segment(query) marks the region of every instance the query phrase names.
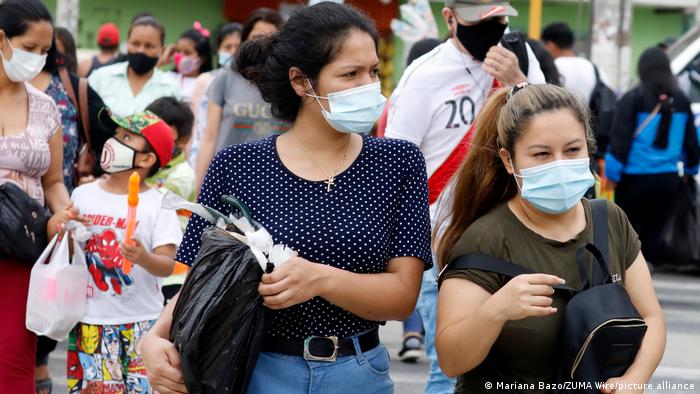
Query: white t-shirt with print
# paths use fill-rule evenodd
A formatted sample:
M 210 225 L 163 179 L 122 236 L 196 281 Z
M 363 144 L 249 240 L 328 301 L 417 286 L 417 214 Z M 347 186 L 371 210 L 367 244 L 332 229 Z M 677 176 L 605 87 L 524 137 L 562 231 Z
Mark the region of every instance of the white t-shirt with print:
M 143 268 L 133 263 L 129 275 L 123 273 L 122 266 L 123 258 L 119 250 L 119 244 L 124 240 L 128 209 L 127 196 L 110 193 L 101 188 L 98 181 L 78 187 L 73 191 L 72 198 L 81 215 L 91 219 L 89 229 L 93 234 L 84 247 L 90 275 L 86 311 L 82 322 L 89 324 L 111 325 L 132 323 L 156 319 L 162 311 L 164 299 L 161 291 L 162 279 L 151 274 Z M 142 243 L 146 250 L 151 251 L 157 247 L 171 244 L 177 247 L 181 241 L 182 235 L 177 216 L 175 211 L 160 208 L 164 196 L 153 188 L 139 194 L 139 204 L 137 208 L 137 223 L 135 235 Z
M 416 60 L 405 70 L 399 83 L 389 100 L 389 109 L 385 137 L 403 139 L 414 143 L 419 146 L 426 160 L 427 171 L 429 178 L 439 169 L 467 134 L 484 104 L 494 83 L 494 77 L 483 70 L 483 63 L 469 55 L 458 50 L 454 42 L 450 39 Z M 529 65 L 527 78 L 530 83 L 546 83 L 538 62 L 531 49 L 527 46 Z M 431 207 L 431 216 L 434 216 L 434 203 Z

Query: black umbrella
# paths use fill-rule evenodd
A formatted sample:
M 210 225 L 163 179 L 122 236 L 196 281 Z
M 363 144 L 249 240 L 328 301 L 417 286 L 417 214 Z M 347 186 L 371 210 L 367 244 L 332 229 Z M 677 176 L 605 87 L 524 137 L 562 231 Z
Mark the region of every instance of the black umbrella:
M 258 259 L 246 242 L 244 231 L 230 222 L 225 229 L 213 225 L 203 231 L 201 248 L 182 288 L 173 315 L 173 323 L 171 329 L 171 339 L 179 351 L 181 359 L 181 368 L 188 391 L 192 394 L 217 393 L 246 393 L 261 346 L 270 311 L 262 305 L 263 301 L 257 290 L 263 271 Z M 237 200 L 224 196 L 221 200 L 237 206 L 250 223 L 259 228 L 250 218 L 247 208 Z M 271 272 L 274 265 L 267 262 L 267 271 Z

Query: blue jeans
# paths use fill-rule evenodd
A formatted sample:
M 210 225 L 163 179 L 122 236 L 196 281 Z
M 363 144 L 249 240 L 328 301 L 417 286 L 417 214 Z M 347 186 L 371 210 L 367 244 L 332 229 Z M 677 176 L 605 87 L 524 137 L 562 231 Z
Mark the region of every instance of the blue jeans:
M 293 394 L 340 394 L 361 392 L 371 394 L 392 394 L 394 390 L 393 382 L 389 376 L 390 359 L 387 349 L 381 344 L 372 350 L 362 353 L 357 337 L 352 337 L 357 355 L 340 357 L 334 362 L 307 361 L 302 356 L 292 356 L 268 352 L 260 353 L 252 378 L 248 393 L 253 394 L 286 393 Z
M 454 392 L 455 379 L 451 379 L 444 375 L 439 367 L 434 343 L 436 331 L 436 318 L 438 294 L 435 267 L 429 270 L 424 272 L 420 294 L 416 307 L 423 321 L 423 325 L 425 332 L 424 341 L 426 353 L 431 362 L 431 369 L 425 391 L 426 394 L 445 394 Z
M 407 320 L 403 320 L 403 331 L 404 335 L 409 332 L 418 333 L 423 333 L 424 331 L 423 326 L 423 322 L 420 315 L 417 310 L 414 310 Z

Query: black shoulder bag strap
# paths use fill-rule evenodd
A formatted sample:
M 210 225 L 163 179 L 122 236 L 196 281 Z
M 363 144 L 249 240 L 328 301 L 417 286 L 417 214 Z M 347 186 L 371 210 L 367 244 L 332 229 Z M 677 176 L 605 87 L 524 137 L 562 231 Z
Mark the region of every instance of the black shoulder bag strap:
M 592 61 L 591 63 L 594 69 L 595 77 L 595 86 L 597 86 L 601 81 L 601 80 L 598 68 L 597 67 Z
M 609 247 L 608 206 L 606 200 L 600 199 L 592 199 L 590 203 L 592 215 L 593 239 L 593 243 L 580 246 L 577 251 L 577 261 L 581 283 L 581 290 L 585 290 L 592 286 L 607 283 L 611 281 L 609 270 L 607 263 L 609 260 Z M 589 279 L 585 267 L 585 252 L 590 252 L 593 256 L 595 260 L 592 269 L 592 275 Z M 596 277 L 601 279 L 596 281 Z
M 608 217 L 608 204 L 606 200 L 602 199 L 591 199 L 590 203 L 592 214 L 593 228 L 594 244 L 607 262 L 609 259 L 609 242 L 608 238 L 609 234 Z
M 452 270 L 461 269 L 472 269 L 500 274 L 509 278 L 513 278 L 522 274 L 532 274 L 537 272 L 530 269 L 508 261 L 499 259 L 490 255 L 480 254 L 465 254 L 450 262 L 440 273 L 438 277 L 438 286 L 440 286 L 444 278 L 445 273 Z M 573 293 L 573 289 L 564 285 L 558 285 L 553 288 Z

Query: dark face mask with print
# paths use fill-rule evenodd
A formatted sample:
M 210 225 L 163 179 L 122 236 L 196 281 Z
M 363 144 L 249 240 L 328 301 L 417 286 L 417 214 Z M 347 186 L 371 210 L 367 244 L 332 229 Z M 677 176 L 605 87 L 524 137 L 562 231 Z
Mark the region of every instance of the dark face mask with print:
M 156 66 L 158 59 L 157 57 L 151 57 L 143 53 L 128 53 L 127 56 L 129 66 L 136 74 L 141 75 L 145 74 L 149 72 Z
M 500 23 L 498 19 L 494 18 L 472 26 L 466 26 L 458 23 L 456 35 L 459 41 L 472 56 L 478 60 L 483 62 L 489 49 L 493 46 L 497 45 L 503 36 L 506 28 L 507 24 Z

